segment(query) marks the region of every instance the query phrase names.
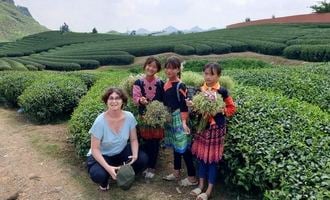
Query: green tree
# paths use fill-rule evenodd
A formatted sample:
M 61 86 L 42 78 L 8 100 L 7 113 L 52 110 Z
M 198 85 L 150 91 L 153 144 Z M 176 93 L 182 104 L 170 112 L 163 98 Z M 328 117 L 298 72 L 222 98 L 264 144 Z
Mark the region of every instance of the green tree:
M 60 28 L 60 32 L 63 33 L 71 31 L 70 30 L 68 25 L 64 22 L 64 23 Z
M 319 0 L 318 5 L 314 5 L 309 8 L 311 8 L 317 13 L 326 13 L 330 12 L 330 2 L 326 1 L 328 0 L 322 0 L 324 1 L 320 1 Z
M 136 30 L 132 30 L 134 31 L 131 31 L 129 35 L 136 35 Z
M 94 27 L 92 30 L 93 35 L 94 34 L 98 33 L 97 29 Z

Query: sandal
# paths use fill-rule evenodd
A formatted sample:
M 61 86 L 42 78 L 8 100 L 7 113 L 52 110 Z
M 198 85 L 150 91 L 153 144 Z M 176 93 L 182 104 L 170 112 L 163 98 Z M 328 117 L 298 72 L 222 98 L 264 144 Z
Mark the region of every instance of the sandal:
M 198 181 L 192 182 L 190 182 L 188 178 L 184 178 L 186 179 L 183 179 L 179 181 L 179 185 L 184 187 L 189 186 L 194 186 L 198 184 Z
M 168 175 L 162 178 L 165 180 L 170 181 L 174 181 L 178 179 L 180 177 L 176 177 L 173 173 Z
M 197 196 L 202 193 L 202 190 L 198 187 L 196 188 L 192 190 L 191 189 L 190 195 Z
M 206 193 L 202 193 L 198 195 L 196 199 L 197 200 L 208 200 L 208 197 Z

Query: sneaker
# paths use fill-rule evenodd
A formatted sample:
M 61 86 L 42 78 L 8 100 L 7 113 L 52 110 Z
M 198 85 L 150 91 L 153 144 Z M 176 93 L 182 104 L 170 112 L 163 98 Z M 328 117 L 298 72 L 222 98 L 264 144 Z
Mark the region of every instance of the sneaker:
M 156 175 L 152 172 L 147 172 L 145 176 L 145 178 L 147 178 L 151 179 Z
M 148 169 L 147 169 L 143 171 L 142 174 L 143 177 L 147 177 L 146 176 L 148 172 Z
M 109 183 L 106 187 L 101 187 L 103 186 L 99 185 L 99 189 L 102 191 L 106 191 L 110 189 Z

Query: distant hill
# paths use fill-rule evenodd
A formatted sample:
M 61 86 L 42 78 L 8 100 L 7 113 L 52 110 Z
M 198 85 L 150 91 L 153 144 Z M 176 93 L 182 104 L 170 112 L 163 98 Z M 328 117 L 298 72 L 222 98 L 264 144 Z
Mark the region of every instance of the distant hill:
M 165 35 L 178 34 L 195 33 L 209 31 L 215 30 L 218 28 L 213 27 L 209 29 L 203 29 L 197 26 L 190 28 L 192 29 L 180 30 L 172 26 L 169 26 L 160 31 L 154 31 L 152 32 L 143 28 L 141 28 L 136 31 L 136 35 L 146 35 L 161 36 Z
M 127 35 L 124 33 L 123 33 L 113 30 L 106 32 L 106 34 L 121 35 L 125 34 L 123 35 Z
M 149 30 L 143 28 L 139 28 L 136 32 L 137 35 L 146 35 L 150 33 L 150 31 L 147 31 Z
M 178 29 L 172 26 L 170 26 L 166 27 L 163 31 L 169 33 L 173 33 L 179 31 Z
M 206 31 L 197 26 L 194 27 L 192 27 L 192 28 L 188 30 L 185 30 L 182 32 L 187 33 L 193 33 Z
M 20 6 L 15 6 L 14 0 L 0 0 L 0 42 L 14 41 L 19 38 L 29 35 L 49 30 L 46 27 L 42 26 L 36 21 L 33 18 L 27 8 Z

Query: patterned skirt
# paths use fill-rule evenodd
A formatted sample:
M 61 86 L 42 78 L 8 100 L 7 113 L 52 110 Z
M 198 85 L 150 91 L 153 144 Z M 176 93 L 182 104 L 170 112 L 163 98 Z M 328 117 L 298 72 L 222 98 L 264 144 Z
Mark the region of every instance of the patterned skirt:
M 225 126 L 220 128 L 216 125 L 213 125 L 208 129 L 198 133 L 194 136 L 194 138 L 192 146 L 192 154 L 196 156 L 198 159 L 202 160 L 206 163 L 217 163 L 222 159 L 224 148 L 224 142 L 225 138 L 226 128 Z
M 180 110 L 176 110 L 171 114 L 172 118 L 171 122 L 166 124 L 165 127 L 165 140 L 164 138 L 165 145 L 173 148 L 175 152 L 181 153 L 185 153 L 186 149 L 190 147 L 191 143 L 191 135 L 186 134 L 183 128 L 180 112 Z
M 142 137 L 144 139 L 158 139 L 160 140 L 164 138 L 164 129 L 162 128 L 156 128 L 141 126 L 142 127 L 138 127 L 138 135 Z

